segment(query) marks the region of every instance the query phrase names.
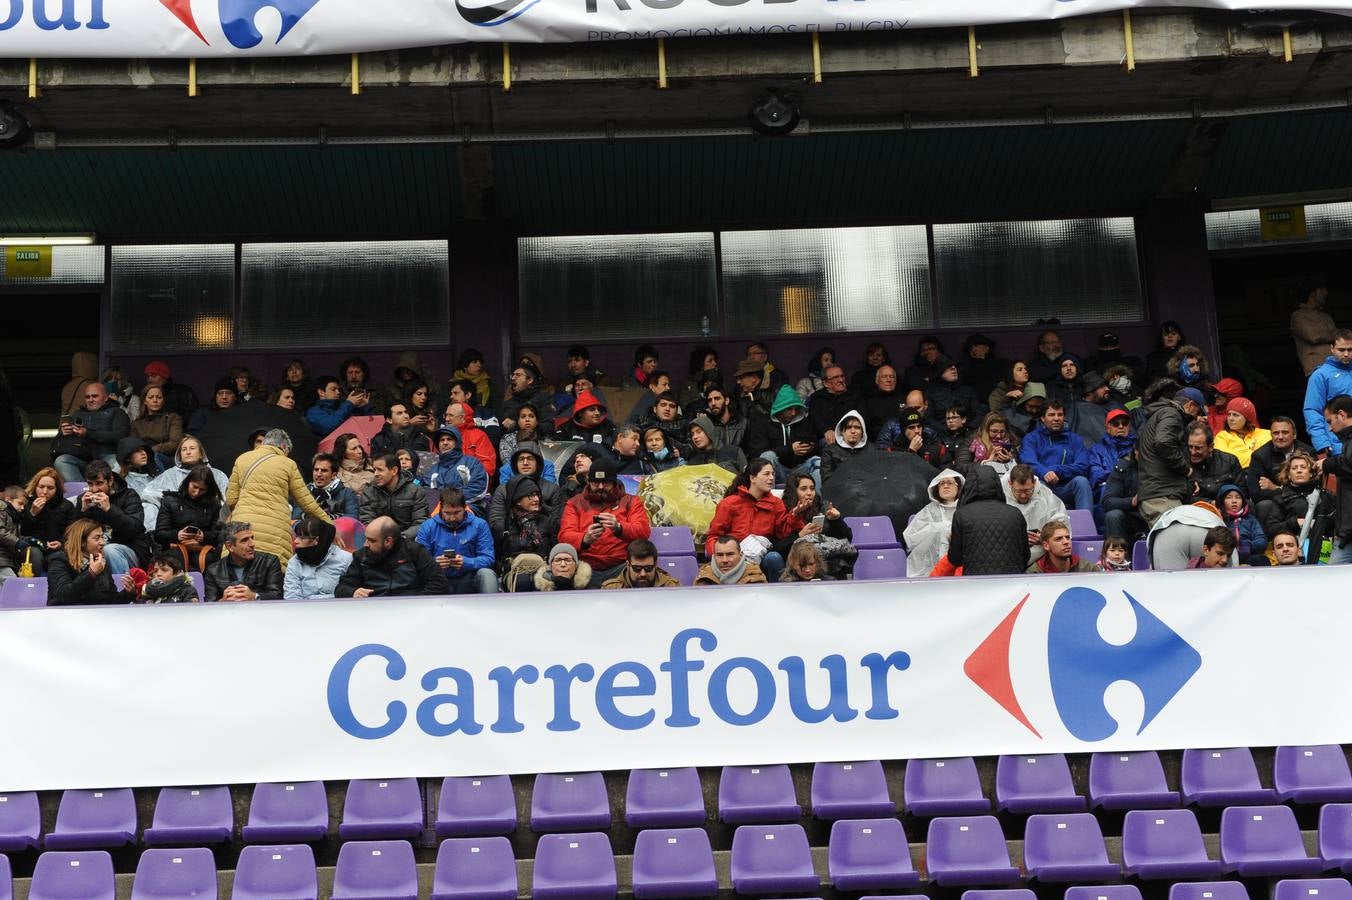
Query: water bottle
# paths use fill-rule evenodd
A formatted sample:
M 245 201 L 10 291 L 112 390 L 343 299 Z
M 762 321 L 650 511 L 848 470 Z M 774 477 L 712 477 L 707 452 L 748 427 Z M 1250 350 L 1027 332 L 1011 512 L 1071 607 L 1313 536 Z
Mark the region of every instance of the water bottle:
M 708 338 L 711 334 L 710 321 L 709 317 L 706 315 L 701 318 L 701 333 L 704 338 Z

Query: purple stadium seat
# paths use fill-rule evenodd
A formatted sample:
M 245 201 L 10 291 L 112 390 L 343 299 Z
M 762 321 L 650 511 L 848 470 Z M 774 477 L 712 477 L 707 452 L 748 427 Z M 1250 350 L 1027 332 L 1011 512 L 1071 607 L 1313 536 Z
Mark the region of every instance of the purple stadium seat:
M 637 837 L 633 857 L 633 893 L 636 900 L 684 897 L 712 897 L 718 893 L 718 883 L 710 841 L 706 830 L 697 828 L 652 829 L 641 832 Z
M 1352 803 L 1330 803 L 1321 807 L 1318 825 L 1319 854 L 1328 864 L 1330 868 L 1340 868 L 1345 872 L 1352 871 Z
M 1220 852 L 1222 863 L 1243 877 L 1316 874 L 1325 868 L 1323 860 L 1309 857 L 1305 850 L 1301 833 L 1292 808 L 1284 806 L 1227 807 L 1222 813 L 1220 835 Z
M 724 766 L 720 777 L 718 803 L 720 820 L 731 824 L 791 822 L 801 817 L 801 808 L 797 801 L 792 779 L 787 764 L 763 766 Z
M 20 792 L 18 793 L 0 793 L 0 853 L 9 852 L 18 852 L 37 847 L 41 831 L 39 803 L 36 792 Z
M 1124 818 L 1122 838 L 1122 852 L 1125 871 L 1130 875 L 1149 880 L 1166 879 L 1212 878 L 1221 875 L 1224 870 L 1220 862 L 1208 858 L 1200 827 L 1192 810 L 1130 811 Z
M 47 605 L 47 581 L 46 577 L 32 578 L 22 578 L 15 576 L 6 580 L 0 587 L 0 609 L 42 608 Z
M 1029 816 L 1025 826 L 1024 847 L 1025 868 L 1029 877 L 1045 882 L 1091 881 L 1114 881 L 1121 876 L 1120 866 L 1109 861 L 1101 829 L 1097 819 L 1090 813 L 1042 814 Z
M 536 776 L 532 795 L 530 828 L 538 832 L 582 831 L 609 828 L 611 823 L 609 800 L 603 777 L 599 772 L 564 774 L 540 774 Z
M 112 858 L 106 850 L 77 852 L 45 852 L 38 858 L 30 886 L 29 900 L 115 900 L 115 879 Z
M 697 770 L 693 767 L 672 769 L 636 769 L 631 771 L 627 784 L 625 820 L 631 828 L 702 826 L 707 816 L 701 784 Z
M 434 513 L 440 501 L 440 488 L 435 488 L 425 485 L 424 489 L 427 508 L 429 515 Z
M 685 586 L 692 586 L 700 568 L 698 561 L 694 556 L 674 556 L 659 559 L 659 565 L 672 577 Z
M 827 821 L 848 818 L 865 818 L 896 815 L 896 805 L 890 797 L 881 761 L 819 763 L 814 765 L 811 786 L 811 807 L 814 816 Z
M 1072 544 L 1072 552 L 1076 557 L 1091 563 L 1097 563 L 1101 556 L 1103 541 L 1098 537 L 1082 539 L 1073 539 Z
M 465 836 L 508 835 L 517 829 L 517 812 L 514 792 L 509 775 L 495 776 L 449 777 L 442 782 L 435 829 L 438 838 Z
M 997 763 L 996 793 L 997 810 L 1020 814 L 1081 811 L 1086 808 L 1086 800 L 1075 792 L 1068 764 L 1063 754 L 1044 754 L 1042 755 L 1000 756 Z
M 886 516 L 847 516 L 844 521 L 850 528 L 853 534 L 852 542 L 859 550 L 897 548 L 901 546 L 890 518 Z
M 901 823 L 897 818 L 890 816 L 885 818 L 838 820 L 831 827 L 828 852 L 828 867 L 830 879 L 837 891 L 849 892 L 913 887 L 919 884 L 919 875 L 913 867 L 908 840 Z
M 441 843 L 437 853 L 432 900 L 515 900 L 518 894 L 518 883 L 516 865 L 510 841 L 502 836 L 447 839 Z
M 274 846 L 256 845 L 243 848 L 236 866 L 231 900 L 315 900 L 318 895 L 317 873 L 312 849 L 307 844 Z
M 1229 749 L 1185 750 L 1182 757 L 1181 778 L 1182 796 L 1185 804 L 1207 807 L 1242 805 L 1257 805 L 1276 802 L 1276 791 L 1261 787 L 1251 751 L 1247 748 L 1227 748 Z
M 343 844 L 340 850 L 334 874 L 333 900 L 353 900 L 357 898 L 379 898 L 383 900 L 418 900 L 418 874 L 412 846 L 405 840 L 382 841 L 353 841 Z
M 1168 900 L 1249 900 L 1248 892 L 1239 881 L 1224 881 L 1222 882 L 1205 882 L 1177 883 L 1170 886 Z
M 187 573 L 194 586 L 196 589 L 199 600 L 204 599 L 205 595 L 205 582 L 202 572 L 192 571 Z
M 132 790 L 124 788 L 109 790 L 68 790 L 62 793 L 54 831 L 45 837 L 44 846 L 48 849 L 81 849 L 117 848 L 135 842 L 137 823 L 136 810 Z
M 1134 885 L 1119 884 L 1102 886 L 1078 886 L 1067 888 L 1063 900 L 1142 900 L 1140 889 Z
M 798 893 L 816 891 L 821 884 L 814 868 L 808 838 L 802 826 L 797 824 L 776 825 L 741 825 L 734 833 L 731 856 L 731 878 L 735 892 L 741 894 Z
M 904 781 L 904 804 L 907 811 L 916 816 L 967 815 L 984 813 L 990 811 L 990 801 L 984 796 L 974 759 L 969 757 L 946 759 L 910 760 L 906 766 Z
M 926 844 L 929 879 L 943 886 L 998 884 L 1017 882 L 1020 878 L 1019 870 L 1011 865 L 1007 846 L 999 821 L 993 816 L 934 818 L 929 825 Z
M 860 550 L 853 572 L 853 580 L 886 580 L 906 577 L 906 552 L 899 548 L 873 548 Z
M 180 900 L 184 898 L 199 898 L 213 900 L 217 897 L 217 876 L 213 853 L 208 849 L 207 848 L 149 849 L 142 853 L 137 865 L 133 883 L 131 900 Z
M 421 793 L 416 778 L 401 778 L 387 780 L 357 779 L 350 782 L 345 797 L 342 820 L 339 826 L 339 838 L 380 841 L 416 837 L 422 832 L 424 819 Z
M 574 834 L 548 834 L 541 837 L 537 846 L 533 873 L 532 896 L 535 900 L 612 900 L 617 893 L 618 882 L 609 837 L 606 833 L 591 832 Z
M 87 488 L 87 483 L 80 481 L 69 481 L 64 483 L 64 498 L 69 499 L 79 496 L 85 492 Z
M 12 900 L 13 895 L 12 878 L 11 868 L 8 857 L 0 852 L 0 900 Z
M 1345 878 L 1317 878 L 1315 879 L 1286 879 L 1278 881 L 1273 891 L 1272 900 L 1352 900 L 1352 887 Z
M 1274 765 L 1274 786 L 1280 800 L 1304 804 L 1320 804 L 1334 802 L 1352 801 L 1352 776 L 1343 748 L 1337 744 L 1307 746 L 1283 746 L 1276 749 Z
M 1023 888 L 1007 888 L 1005 889 L 971 889 L 964 891 L 961 895 L 961 900 L 1036 900 L 1036 894 L 1031 889 Z
M 1100 538 L 1097 527 L 1094 521 L 1092 511 L 1085 509 L 1067 510 L 1072 539 L 1077 540 L 1085 540 L 1093 538 Z
M 650 538 L 659 553 L 659 557 L 694 556 L 696 552 L 691 529 L 684 526 L 661 526 L 652 528 Z
M 1133 571 L 1150 571 L 1150 560 L 1149 556 L 1148 545 L 1145 540 L 1139 540 L 1134 543 L 1132 553 L 1132 567 Z
M 1092 807 L 1113 810 L 1172 808 L 1179 806 L 1179 793 L 1169 790 L 1158 753 L 1151 751 L 1134 751 L 1129 753 L 1096 753 L 1091 756 L 1089 770 L 1089 794 Z
M 211 844 L 229 841 L 233 832 L 233 807 L 229 789 L 223 786 L 203 788 L 162 788 L 159 794 L 151 826 L 144 831 L 143 842 L 151 846 L 201 844 Z
M 319 840 L 327 835 L 329 827 L 329 813 L 325 785 L 318 781 L 309 782 L 261 783 L 256 785 L 251 799 L 248 822 L 241 831 L 245 843 L 283 843 Z

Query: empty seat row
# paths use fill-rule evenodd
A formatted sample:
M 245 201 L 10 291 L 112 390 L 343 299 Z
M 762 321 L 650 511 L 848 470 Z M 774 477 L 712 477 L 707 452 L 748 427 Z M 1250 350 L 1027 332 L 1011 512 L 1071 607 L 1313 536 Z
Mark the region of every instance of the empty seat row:
M 1324 878 L 1320 879 L 1287 879 L 1278 881 L 1271 892 L 1271 900 L 1352 900 L 1352 885 L 1344 878 Z M 1239 881 L 1186 882 L 1170 885 L 1168 900 L 1250 900 L 1247 888 Z M 1142 900 L 1141 890 L 1133 885 L 1111 885 L 1075 886 L 1066 888 L 1063 900 Z M 962 892 L 961 900 L 1036 900 L 1036 895 L 1029 889 L 975 889 Z M 865 897 L 860 900 L 884 900 L 877 897 Z

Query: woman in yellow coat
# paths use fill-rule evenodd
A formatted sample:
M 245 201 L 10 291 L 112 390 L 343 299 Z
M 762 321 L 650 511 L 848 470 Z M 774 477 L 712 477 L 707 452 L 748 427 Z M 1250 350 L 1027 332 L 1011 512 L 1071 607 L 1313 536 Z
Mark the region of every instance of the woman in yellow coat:
M 1226 428 L 1215 436 L 1214 447 L 1236 456 L 1241 466 L 1246 469 L 1249 467 L 1253 452 L 1272 440 L 1271 432 L 1267 429 L 1260 428 L 1255 407 L 1251 401 L 1241 396 L 1229 401 L 1226 410 Z
M 291 530 L 291 500 L 308 516 L 326 522 L 332 521 L 310 494 L 296 464 L 287 456 L 293 447 L 289 436 L 283 429 L 273 429 L 266 434 L 262 445 L 238 457 L 231 473 L 225 500 L 232 510 L 231 520 L 247 522 L 252 525 L 257 549 L 276 555 L 284 568 L 292 555 Z

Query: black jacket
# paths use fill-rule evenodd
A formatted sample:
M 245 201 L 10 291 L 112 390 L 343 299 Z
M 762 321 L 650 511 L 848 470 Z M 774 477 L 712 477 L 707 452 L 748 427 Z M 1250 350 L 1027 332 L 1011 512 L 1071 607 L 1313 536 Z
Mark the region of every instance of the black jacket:
M 1161 400 L 1147 406 L 1147 417 L 1140 430 L 1137 443 L 1140 500 L 1172 498 L 1183 502 L 1192 497 L 1191 466 L 1187 452 L 1185 430 L 1188 420 L 1180 405 L 1171 400 Z
M 1132 498 L 1138 495 L 1139 488 L 1137 466 L 1133 459 L 1128 457 L 1117 460 L 1109 474 L 1101 501 L 1104 511 L 1119 511 L 1139 515 L 1138 507 L 1132 505 Z
M 1213 449 L 1212 453 L 1204 463 L 1193 468 L 1192 479 L 1197 483 L 1199 490 L 1194 499 L 1216 500 L 1219 489 L 1226 484 L 1240 485 L 1245 483 L 1243 470 L 1237 457 L 1227 452 Z
M 181 488 L 175 491 L 166 491 L 162 496 L 157 516 L 154 536 L 157 544 L 166 548 L 178 541 L 178 532 L 186 527 L 197 527 L 203 532 L 202 544 L 209 546 L 221 546 L 220 503 L 207 503 L 187 497 L 185 489 Z
M 352 597 L 358 588 L 372 589 L 374 596 L 427 595 L 445 594 L 449 588 L 447 580 L 427 550 L 415 541 L 401 539 L 377 562 L 370 562 L 370 551 L 364 547 L 354 554 L 351 564 L 338 583 L 335 593 L 336 597 Z
M 768 451 L 773 451 L 783 466 L 790 468 L 799 466 L 816 454 L 819 436 L 815 435 L 806 415 L 787 425 L 771 416 L 757 413 L 751 416 L 745 446 L 746 454 L 749 459 Z M 800 457 L 793 451 L 792 443 L 803 442 L 809 445 L 809 451 Z
M 847 390 L 840 394 L 832 394 L 824 388 L 812 394 L 808 401 L 808 420 L 817 440 L 823 439 L 825 432 L 834 429 L 841 418 L 851 410 L 864 411 L 864 401 L 855 390 Z
M 110 398 L 104 407 L 96 411 L 79 410 L 72 415 L 72 421 L 89 429 L 85 437 L 96 445 L 96 455 L 101 456 L 115 453 L 118 442 L 130 435 L 130 420 L 115 400 Z
M 143 565 L 148 561 L 151 552 L 150 537 L 145 529 L 143 504 L 139 495 L 128 487 L 120 475 L 113 474 L 113 491 L 109 496 L 109 507 L 107 511 L 95 506 L 83 507 L 84 494 L 75 499 L 76 518 L 89 518 L 111 529 L 111 542 L 129 547 L 136 553 L 139 563 Z
M 959 506 L 953 518 L 948 556 L 950 562 L 963 568 L 963 575 L 1021 574 L 1026 570 L 1029 558 L 1027 524 L 1021 512 L 1006 502 L 997 474 L 989 466 L 976 466 L 966 479 Z
M 1271 441 L 1263 445 L 1253 452 L 1247 472 L 1247 489 L 1250 500 L 1255 504 L 1260 500 L 1269 499 L 1276 495 L 1278 489 L 1264 490 L 1260 487 L 1260 479 L 1265 476 L 1274 484 L 1278 484 L 1278 473 L 1288 457 L 1297 449 L 1303 450 L 1313 456 L 1315 450 L 1307 443 L 1297 440 L 1288 451 L 1282 451 L 1275 447 Z M 1331 471 L 1326 461 L 1326 471 Z
M 126 604 L 134 601 L 134 593 L 121 591 L 107 565 L 99 575 L 92 575 L 87 567 L 79 572 L 74 571 L 68 558 L 64 551 L 58 551 L 46 556 L 48 587 L 48 605 L 87 605 Z
M 429 433 L 414 426 L 401 430 L 394 430 L 387 422 L 382 430 L 371 438 L 371 454 L 372 458 L 388 453 L 393 453 L 403 448 L 415 453 L 422 452 L 430 452 L 434 450 Z
M 283 593 L 283 576 L 279 560 L 275 555 L 257 550 L 255 557 L 243 569 L 243 579 L 236 579 L 228 552 L 221 559 L 206 568 L 205 577 L 205 601 L 218 601 L 226 588 L 234 584 L 241 583 L 257 593 L 260 600 L 282 599 Z
M 885 393 L 875 390 L 866 397 L 864 410 L 866 420 L 865 425 L 867 432 L 871 435 L 879 434 L 883 425 L 889 421 L 899 419 L 903 408 L 906 392 L 900 389 Z
M 1302 526 L 1298 520 L 1306 517 L 1309 510 L 1309 495 L 1319 485 L 1317 480 L 1301 489 L 1289 484 L 1285 485 L 1273 496 L 1257 505 L 1256 512 L 1270 541 L 1279 531 L 1287 531 L 1299 537 Z M 1335 512 L 1334 496 L 1321 489 L 1315 512 L 1316 519 L 1331 520 Z M 1312 525 L 1311 537 L 1316 539 L 1315 543 L 1329 536 L 1335 525 L 1329 520 L 1326 526 L 1317 529 Z M 1339 476 L 1340 491 L 1344 480 Z M 1344 514 L 1338 511 L 1340 521 Z
M 382 516 L 391 516 L 408 537 L 412 537 L 428 516 L 426 493 L 424 489 L 414 484 L 409 477 L 401 472 L 395 490 L 388 491 L 380 487 L 373 481 L 364 488 L 359 498 L 360 518 L 364 525 L 368 525 L 375 519 Z
M 63 540 L 65 530 L 76 517 L 74 505 L 68 500 L 57 498 L 45 506 L 36 517 L 31 514 L 32 497 L 19 520 L 21 533 L 25 536 L 36 537 L 44 543 Z
M 1335 527 L 1335 536 L 1339 545 L 1345 545 L 1352 542 L 1352 427 L 1336 434 L 1342 445 L 1342 454 L 1336 457 L 1331 455 L 1324 460 L 1323 473 L 1336 475 L 1338 480 L 1337 505 L 1337 515 Z

